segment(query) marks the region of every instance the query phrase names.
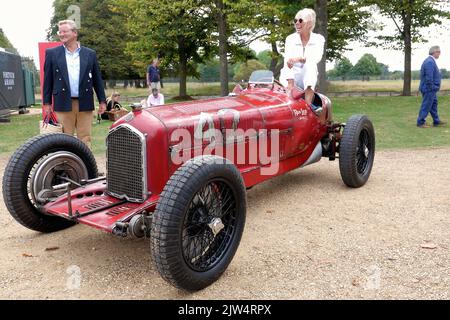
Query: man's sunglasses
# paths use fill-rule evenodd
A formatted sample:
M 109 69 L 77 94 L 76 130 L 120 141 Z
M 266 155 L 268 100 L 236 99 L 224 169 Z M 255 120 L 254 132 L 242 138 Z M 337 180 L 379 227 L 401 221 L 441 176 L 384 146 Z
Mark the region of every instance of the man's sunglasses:
M 301 19 L 294 19 L 293 22 L 294 20 L 294 24 L 298 22 L 301 23 L 305 20 Z

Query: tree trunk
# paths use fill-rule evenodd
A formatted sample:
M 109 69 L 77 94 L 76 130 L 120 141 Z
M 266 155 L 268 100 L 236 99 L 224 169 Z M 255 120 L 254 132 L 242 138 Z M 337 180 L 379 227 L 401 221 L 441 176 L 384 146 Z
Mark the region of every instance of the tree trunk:
M 136 80 L 134 81 L 135 85 L 135 88 L 141 88 L 140 80 Z
M 187 57 L 184 46 L 184 39 L 180 36 L 178 43 L 179 48 L 178 50 L 180 63 L 179 70 L 179 98 L 183 98 L 187 97 Z
M 108 83 L 109 83 L 109 87 L 112 89 L 114 89 L 116 85 L 116 80 L 109 80 Z
M 274 73 L 274 77 L 277 78 L 279 78 L 281 69 L 282 69 L 284 64 L 284 60 L 282 59 L 280 60 L 282 60 L 279 64 L 280 57 L 280 53 L 279 53 L 277 45 L 275 41 L 274 40 L 271 44 L 272 48 L 272 57 L 270 66 L 270 70 Z
M 411 35 L 412 13 L 411 14 L 412 6 L 412 0 L 409 0 L 409 4 L 408 8 L 404 17 L 404 45 L 405 49 L 404 64 L 404 78 L 403 89 L 402 96 L 411 96 L 411 52 L 412 54 Z
M 324 54 L 321 61 L 319 62 L 318 67 L 319 76 L 318 77 L 318 86 L 320 92 L 326 94 L 327 90 L 326 67 L 326 51 L 328 39 L 328 34 L 327 29 L 328 21 L 327 0 L 316 0 L 315 6 L 315 10 L 317 14 L 317 19 L 315 28 L 316 32 L 324 36 L 325 40 Z
M 223 1 L 224 0 L 216 0 L 216 6 L 218 11 L 216 17 L 217 22 L 218 26 L 219 38 L 219 46 L 220 68 L 221 96 L 228 96 L 229 92 L 229 88 L 228 83 L 229 83 L 228 72 L 228 46 L 227 39 L 228 41 L 227 32 L 227 19 L 226 15 L 224 11 L 225 7 Z

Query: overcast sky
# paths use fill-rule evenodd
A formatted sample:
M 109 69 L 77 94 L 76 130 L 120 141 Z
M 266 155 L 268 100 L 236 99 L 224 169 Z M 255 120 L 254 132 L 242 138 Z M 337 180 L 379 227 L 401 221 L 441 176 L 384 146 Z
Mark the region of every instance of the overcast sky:
M 38 42 L 46 41 L 46 30 L 50 25 L 50 21 L 53 11 L 52 4 L 54 0 L 37 0 L 33 1 L 25 0 L 0 0 L 0 26 L 8 38 L 17 49 L 21 55 L 33 57 L 37 65 L 39 64 L 38 55 Z M 450 69 L 450 23 L 448 23 L 442 28 L 432 28 L 424 32 L 429 42 L 425 44 L 415 44 L 413 48 L 412 67 L 413 71 L 419 69 L 422 62 L 428 55 L 428 50 L 431 45 L 440 45 L 442 53 L 438 63 L 440 68 Z M 390 71 L 399 70 L 403 70 L 403 52 L 371 47 L 365 48 L 354 42 L 351 46 L 354 50 L 345 52 L 345 56 L 349 58 L 354 65 L 364 53 L 370 53 L 374 55 L 378 61 L 389 66 Z M 254 50 L 259 51 L 270 48 L 268 45 L 261 43 L 256 43 L 251 46 Z M 385 29 L 387 34 L 393 27 L 392 25 Z M 332 68 L 332 64 L 328 64 L 328 68 Z

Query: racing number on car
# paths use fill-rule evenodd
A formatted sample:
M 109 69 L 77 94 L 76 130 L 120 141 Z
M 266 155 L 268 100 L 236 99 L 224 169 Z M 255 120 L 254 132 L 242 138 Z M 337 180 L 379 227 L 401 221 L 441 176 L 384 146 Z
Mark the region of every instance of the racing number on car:
M 209 139 L 216 138 L 216 130 L 214 124 L 214 119 L 212 114 L 201 112 L 200 115 L 199 122 L 195 130 L 194 137 L 197 139 Z M 232 109 L 220 109 L 217 114 L 219 117 L 220 121 L 223 121 L 224 116 L 228 113 L 233 113 L 233 121 L 231 129 L 236 130 L 240 121 L 240 114 L 238 110 Z M 206 125 L 208 125 L 208 129 L 204 130 Z

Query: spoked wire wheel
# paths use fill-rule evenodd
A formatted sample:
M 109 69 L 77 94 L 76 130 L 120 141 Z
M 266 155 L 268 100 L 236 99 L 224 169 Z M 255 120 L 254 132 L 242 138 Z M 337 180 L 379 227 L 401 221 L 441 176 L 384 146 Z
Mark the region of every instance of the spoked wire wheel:
M 194 270 L 199 272 L 203 272 L 211 269 L 219 262 L 228 249 L 231 244 L 237 223 L 236 198 L 230 186 L 225 182 L 217 179 L 204 186 L 196 193 L 189 206 L 183 226 L 183 256 L 188 266 Z
M 168 181 L 162 193 L 153 216 L 151 232 L 151 248 L 153 260 L 159 272 L 163 278 L 176 287 L 190 291 L 200 290 L 211 284 L 221 276 L 231 261 L 238 247 L 245 224 L 246 206 L 246 194 L 244 182 L 238 169 L 230 161 L 214 156 L 202 156 L 189 161 L 179 168 Z
M 358 147 L 356 153 L 356 165 L 358 174 L 364 175 L 370 167 L 371 153 L 373 152 L 373 148 L 372 144 L 370 140 L 370 135 L 367 129 L 365 127 L 360 133 Z

